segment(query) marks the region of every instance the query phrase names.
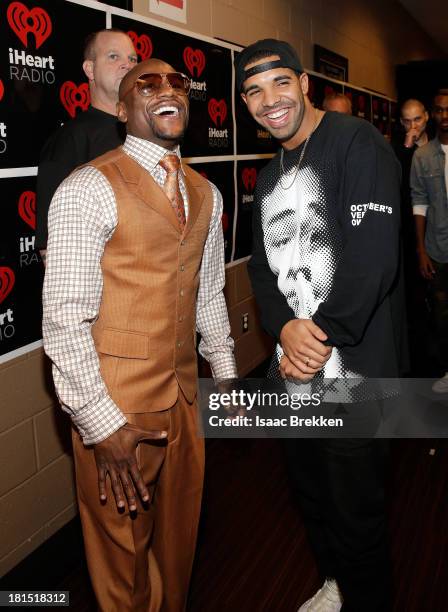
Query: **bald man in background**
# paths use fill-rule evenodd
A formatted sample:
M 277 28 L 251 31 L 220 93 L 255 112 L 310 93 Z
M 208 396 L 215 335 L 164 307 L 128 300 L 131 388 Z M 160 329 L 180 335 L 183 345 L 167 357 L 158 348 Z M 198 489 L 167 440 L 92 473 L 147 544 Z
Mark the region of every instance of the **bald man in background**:
M 406 224 L 406 218 L 409 214 L 411 201 L 409 179 L 413 153 L 420 147 L 428 143 L 428 136 L 426 130 L 429 117 L 425 107 L 422 102 L 416 99 L 408 99 L 403 104 L 400 111 L 400 123 L 404 130 L 404 132 L 397 141 L 395 141 L 393 146 L 402 168 L 402 221 Z
M 428 143 L 428 136 L 426 132 L 426 128 L 429 117 L 427 112 L 422 102 L 416 99 L 409 99 L 401 106 L 401 111 L 400 122 L 405 131 L 405 136 L 403 146 L 406 148 L 415 150 L 415 149 Z
M 84 42 L 83 59 L 82 68 L 89 82 L 90 104 L 86 112 L 78 112 L 75 118 L 69 121 L 55 131 L 49 138 L 42 149 L 39 163 L 37 183 L 36 246 L 40 251 L 43 261 L 45 262 L 48 232 L 47 227 L 48 212 L 51 200 L 58 186 L 75 168 L 118 146 L 124 142 L 126 134 L 123 124 L 116 119 L 119 86 L 124 75 L 136 64 L 138 59 L 132 40 L 125 32 L 113 28 L 100 30 L 89 34 Z
M 338 112 L 349 115 L 352 115 L 352 106 L 351 102 L 349 98 L 343 94 L 338 92 L 333 92 L 326 95 L 324 99 L 322 107 L 324 111 L 333 111 Z
M 407 323 L 409 330 L 409 342 L 412 367 L 417 367 L 425 353 L 423 347 L 425 343 L 426 328 L 423 324 L 422 312 L 424 312 L 425 288 L 418 274 L 418 264 L 415 246 L 415 228 L 411 202 L 410 179 L 411 165 L 415 151 L 429 142 L 426 129 L 429 116 L 422 102 L 413 98 L 405 101 L 402 105 L 400 111 L 400 123 L 403 130 L 392 144 L 393 148 L 402 168 L 401 195 L 401 228 L 403 255 L 403 266 L 406 295 Z

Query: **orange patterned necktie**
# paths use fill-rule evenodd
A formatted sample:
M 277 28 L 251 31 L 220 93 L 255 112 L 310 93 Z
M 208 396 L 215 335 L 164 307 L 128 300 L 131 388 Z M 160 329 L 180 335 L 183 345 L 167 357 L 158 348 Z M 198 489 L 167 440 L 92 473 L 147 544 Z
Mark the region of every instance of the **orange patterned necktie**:
M 159 164 L 167 173 L 163 189 L 169 200 L 177 216 L 181 230 L 185 229 L 186 219 L 184 204 L 182 195 L 180 191 L 178 176 L 178 172 L 180 164 L 180 160 L 177 155 L 172 154 L 164 156 L 159 162 Z

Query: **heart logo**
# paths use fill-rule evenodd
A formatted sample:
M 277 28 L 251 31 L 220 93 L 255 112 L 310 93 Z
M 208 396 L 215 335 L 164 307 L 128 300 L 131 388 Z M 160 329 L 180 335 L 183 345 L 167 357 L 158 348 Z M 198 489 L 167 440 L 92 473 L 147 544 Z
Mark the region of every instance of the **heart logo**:
M 2 81 L 0 78 L 0 102 L 3 98 L 4 94 L 4 86 Z
M 0 304 L 4 301 L 9 294 L 13 288 L 15 281 L 15 275 L 12 269 L 8 267 L 0 267 Z
M 36 196 L 35 192 L 31 191 L 26 191 L 21 194 L 19 199 L 18 206 L 18 211 L 21 218 L 35 231 L 36 225 Z
M 219 124 L 221 127 L 227 115 L 227 107 L 226 103 L 224 99 L 218 101 L 213 98 L 209 100 L 208 107 L 208 111 L 211 118 L 215 125 L 218 126 L 218 118 L 219 120 Z
M 27 41 L 28 33 L 34 34 L 36 45 L 36 50 L 40 48 L 47 38 L 51 35 L 52 29 L 52 22 L 47 12 L 40 7 L 35 7 L 30 10 L 21 2 L 12 2 L 7 9 L 7 19 L 11 28 L 26 48 L 28 46 Z
M 151 57 L 153 50 L 153 45 L 151 40 L 149 36 L 144 34 L 138 36 L 136 32 L 132 31 L 128 31 L 127 34 L 131 39 L 134 45 L 136 52 L 142 61 L 143 61 Z
M 208 179 L 208 177 L 205 171 L 200 171 L 199 174 L 206 179 Z
M 184 50 L 183 55 L 184 62 L 192 76 L 195 76 L 194 73 L 196 70 L 196 76 L 199 78 L 205 67 L 206 63 L 206 59 L 204 53 L 199 49 L 194 50 L 190 47 L 186 47 Z
M 83 83 L 78 86 L 71 81 L 65 81 L 60 88 L 60 99 L 62 104 L 68 113 L 73 119 L 76 115 L 76 109 L 80 108 L 84 111 L 86 111 L 90 103 L 90 95 L 89 88 L 87 83 Z
M 242 180 L 246 191 L 253 191 L 255 187 L 256 183 L 257 173 L 256 168 L 253 167 L 249 168 L 244 168 L 242 172 Z

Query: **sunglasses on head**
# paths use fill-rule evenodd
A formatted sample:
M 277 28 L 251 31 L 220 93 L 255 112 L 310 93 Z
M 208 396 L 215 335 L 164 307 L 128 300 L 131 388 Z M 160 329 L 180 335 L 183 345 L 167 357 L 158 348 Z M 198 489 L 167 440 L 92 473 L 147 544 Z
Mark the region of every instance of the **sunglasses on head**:
M 139 94 L 145 97 L 149 97 L 155 95 L 159 92 L 163 85 L 164 80 L 166 80 L 172 89 L 183 95 L 188 95 L 191 85 L 191 79 L 184 74 L 177 72 L 171 73 L 148 73 L 140 76 L 126 93 L 122 95 L 123 99 L 135 86 Z

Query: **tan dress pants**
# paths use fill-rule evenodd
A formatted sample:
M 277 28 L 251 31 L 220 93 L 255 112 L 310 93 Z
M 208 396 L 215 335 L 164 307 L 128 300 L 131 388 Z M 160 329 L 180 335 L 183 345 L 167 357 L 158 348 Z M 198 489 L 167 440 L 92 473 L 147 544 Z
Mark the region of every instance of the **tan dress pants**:
M 137 450 L 137 460 L 151 495 L 150 503 L 145 508 L 140 502 L 136 513 L 118 512 L 108 478 L 108 497 L 106 505 L 99 502 L 97 470 L 92 448 L 84 447 L 80 436 L 74 431 L 73 438 L 78 497 L 88 568 L 99 607 L 102 612 L 182 612 L 185 608 L 196 542 L 204 475 L 204 440 L 198 436 L 198 417 L 196 404 L 189 405 L 179 391 L 179 399 L 173 407 L 165 411 L 150 413 L 126 414 L 128 421 L 143 428 L 168 431 L 168 442 L 141 442 Z

